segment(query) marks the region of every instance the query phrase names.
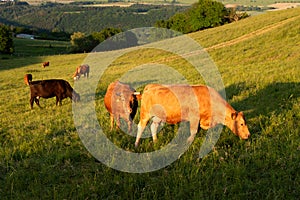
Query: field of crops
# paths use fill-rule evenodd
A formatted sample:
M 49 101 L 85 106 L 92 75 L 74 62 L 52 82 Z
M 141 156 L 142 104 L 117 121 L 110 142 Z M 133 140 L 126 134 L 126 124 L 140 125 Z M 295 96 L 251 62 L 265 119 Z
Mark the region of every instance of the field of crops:
M 144 173 L 133 173 L 116 170 L 99 161 L 86 147 L 86 142 L 82 134 L 85 127 L 77 123 L 81 120 L 89 121 L 90 107 L 96 111 L 96 117 L 106 136 L 115 146 L 129 153 L 142 153 L 153 152 L 163 149 L 175 137 L 177 132 L 188 125 L 165 125 L 158 135 L 158 143 L 153 144 L 152 138 L 143 138 L 139 147 L 134 147 L 135 138 L 119 130 L 109 131 L 109 116 L 103 105 L 103 97 L 109 83 L 117 79 L 122 79 L 134 84 L 140 92 L 144 84 L 150 82 L 176 82 L 171 73 L 176 72 L 176 77 L 185 78 L 187 83 L 198 84 L 206 82 L 186 59 L 160 48 L 147 48 L 133 49 L 115 58 L 112 62 L 100 53 L 88 54 L 54 55 L 56 50 L 63 51 L 69 47 L 66 43 L 45 44 L 45 48 L 52 50 L 45 54 L 34 47 L 42 44 L 35 40 L 29 40 L 32 45 L 22 40 L 16 41 L 17 53 L 30 56 L 1 56 L 0 65 L 1 78 L 0 83 L 0 199 L 284 199 L 297 199 L 300 195 L 300 70 L 299 66 L 300 56 L 300 9 L 289 10 L 272 12 L 248 18 L 238 22 L 188 35 L 206 50 L 220 73 L 228 102 L 235 108 L 245 113 L 252 138 L 242 141 L 228 129 L 224 128 L 213 149 L 205 157 L 199 158 L 199 153 L 207 132 L 201 129 L 190 147 L 173 162 L 160 169 Z M 81 102 L 72 104 L 71 99 L 65 99 L 62 106 L 55 106 L 55 99 L 39 99 L 43 109 L 39 109 L 35 104 L 32 110 L 29 104 L 30 92 L 29 87 L 24 84 L 23 78 L 26 73 L 31 73 L 34 80 L 57 78 L 66 79 L 81 95 Z M 91 66 L 90 80 L 82 78 L 75 84 L 72 77 L 76 67 L 84 62 Z M 98 158 L 105 159 L 108 149 L 97 153 Z M 45 68 L 40 67 L 43 61 L 50 61 L 50 66 Z M 84 115 L 75 114 L 79 108 Z M 142 71 L 151 68 L 148 75 Z M 96 80 L 96 90 L 91 90 L 91 85 L 95 86 Z M 119 55 L 109 51 L 107 55 Z M 135 123 L 139 118 L 139 113 L 136 114 Z M 133 76 L 136 72 L 140 72 L 140 76 Z M 78 86 L 86 84 L 86 89 Z M 181 45 L 184 49 L 192 48 Z M 97 137 L 95 142 L 102 142 Z M 137 163 L 124 163 L 128 165 Z M 161 77 L 166 74 L 171 76 Z

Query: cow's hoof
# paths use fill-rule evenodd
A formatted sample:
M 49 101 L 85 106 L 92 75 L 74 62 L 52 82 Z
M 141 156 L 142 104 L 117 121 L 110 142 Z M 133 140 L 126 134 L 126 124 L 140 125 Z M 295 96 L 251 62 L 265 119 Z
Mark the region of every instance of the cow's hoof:
M 135 147 L 136 149 L 139 145 L 139 143 L 135 142 Z
M 190 136 L 187 140 L 188 144 L 190 144 L 194 141 L 194 137 L 192 136 Z

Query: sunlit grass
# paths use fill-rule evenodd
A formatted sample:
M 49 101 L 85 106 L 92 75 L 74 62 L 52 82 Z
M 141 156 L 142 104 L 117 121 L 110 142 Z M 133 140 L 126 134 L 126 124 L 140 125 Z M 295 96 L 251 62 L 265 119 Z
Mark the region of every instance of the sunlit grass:
M 207 131 L 200 130 L 191 146 L 180 158 L 167 167 L 150 173 L 138 174 L 125 173 L 110 168 L 95 159 L 84 146 L 75 127 L 71 99 L 65 99 L 62 106 L 55 106 L 55 99 L 41 99 L 40 103 L 44 108 L 40 109 L 35 105 L 31 111 L 29 103 L 29 87 L 22 82 L 24 74 L 33 73 L 33 80 L 55 78 L 63 78 L 75 86 L 71 77 L 76 67 L 86 61 L 87 54 L 82 54 L 16 58 L 16 57 L 1 59 L 0 66 L 1 75 L 0 82 L 0 195 L 1 199 L 147 199 L 269 199 L 282 198 L 294 199 L 299 197 L 300 179 L 299 175 L 300 151 L 299 129 L 300 125 L 300 98 L 299 37 L 299 17 L 275 29 L 229 46 L 208 51 L 220 72 L 225 86 L 227 99 L 235 109 L 245 111 L 252 137 L 246 141 L 241 140 L 225 128 L 212 151 L 206 156 L 200 159 L 199 152 Z M 91 77 L 87 80 L 83 78 L 79 81 L 87 86 L 86 90 L 79 91 L 83 98 L 76 106 L 83 106 L 94 97 L 98 120 L 108 138 L 117 146 L 131 152 L 151 152 L 162 148 L 176 135 L 179 125 L 165 125 L 158 135 L 158 143 L 154 145 L 151 138 L 143 138 L 138 149 L 134 147 L 135 138 L 120 131 L 109 131 L 109 116 L 103 105 L 103 96 L 109 83 L 121 77 L 132 69 L 143 64 L 159 60 L 161 65 L 166 65 L 182 74 L 193 84 L 202 83 L 201 77 L 191 68 L 185 59 L 168 60 L 163 58 L 175 55 L 160 50 L 147 49 L 138 52 L 133 51 L 118 58 L 109 66 L 99 81 L 95 75 L 97 67 L 91 61 Z M 297 15 L 299 8 L 286 11 L 262 15 L 218 28 L 191 34 L 205 48 L 240 37 L 262 28 Z M 95 95 L 89 95 L 88 87 L 92 80 L 97 82 Z M 40 64 L 44 61 L 50 61 L 50 66 L 43 69 Z M 138 123 L 138 113 L 134 121 Z

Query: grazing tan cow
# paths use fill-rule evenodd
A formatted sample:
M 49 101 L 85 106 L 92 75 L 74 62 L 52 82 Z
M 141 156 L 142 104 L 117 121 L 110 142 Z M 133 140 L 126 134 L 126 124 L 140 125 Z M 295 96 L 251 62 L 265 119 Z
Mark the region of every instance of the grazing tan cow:
M 48 61 L 43 63 L 42 64 L 43 69 L 44 68 L 50 65 L 50 62 Z
M 79 80 L 81 75 L 83 74 L 85 78 L 86 76 L 88 79 L 89 75 L 89 71 L 90 69 L 89 65 L 85 64 L 86 65 L 81 65 L 77 67 L 75 72 L 72 77 L 73 77 L 74 80 Z
M 110 114 L 110 127 L 112 131 L 114 124 L 114 119 L 116 120 L 116 124 L 118 129 L 120 126 L 120 118 L 124 119 L 127 122 L 128 126 L 128 132 L 130 132 L 131 131 L 132 121 L 136 113 L 138 105 L 138 98 L 140 93 L 136 92 L 133 88 L 128 85 L 118 81 L 115 81 L 108 86 L 107 91 L 104 98 L 104 103 L 106 108 Z
M 206 130 L 215 126 L 218 124 L 223 124 L 230 128 L 233 133 L 243 139 L 247 139 L 250 135 L 243 112 L 237 112 L 222 98 L 220 94 L 210 87 L 201 85 L 171 85 L 149 84 L 144 89 L 141 100 L 140 117 L 135 145 L 137 147 L 139 143 L 142 133 L 148 122 L 152 118 L 151 130 L 154 143 L 157 139 L 156 133 L 158 127 L 161 122 L 166 122 L 170 124 L 176 124 L 183 121 L 187 121 L 190 122 L 190 131 L 191 135 L 188 139 L 188 142 L 192 142 L 198 130 L 199 122 L 201 128 Z

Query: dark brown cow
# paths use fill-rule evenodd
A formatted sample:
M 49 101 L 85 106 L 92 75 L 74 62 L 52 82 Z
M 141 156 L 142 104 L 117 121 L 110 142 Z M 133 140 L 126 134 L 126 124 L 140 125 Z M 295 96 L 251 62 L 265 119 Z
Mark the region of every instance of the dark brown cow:
M 40 108 L 39 99 L 40 97 L 47 98 L 45 99 L 49 98 L 56 97 L 56 105 L 61 105 L 61 103 L 63 99 L 68 97 L 74 101 L 75 102 L 80 101 L 80 95 L 73 90 L 73 89 L 67 81 L 60 79 L 52 79 L 48 80 L 29 81 L 25 84 L 29 85 L 31 94 L 30 103 L 31 108 L 33 108 L 33 102 L 35 102 Z M 25 77 L 30 77 L 31 74 L 26 74 Z
M 130 132 L 131 131 L 132 121 L 136 113 L 138 105 L 138 101 L 139 93 L 136 92 L 133 88 L 126 84 L 122 83 L 118 81 L 115 81 L 108 86 L 107 91 L 104 98 L 104 103 L 106 108 L 110 114 L 110 127 L 112 131 L 114 124 L 114 119 L 116 120 L 116 124 L 118 129 L 120 126 L 120 118 L 124 119 L 127 122 L 128 126 L 128 132 Z
M 42 64 L 43 69 L 44 68 L 50 65 L 50 62 L 48 61 L 43 63 Z
M 190 85 L 168 85 L 150 84 L 145 87 L 142 95 L 140 113 L 140 121 L 138 125 L 138 129 L 135 146 L 138 146 L 142 133 L 151 117 L 152 119 L 151 130 L 154 143 L 157 139 L 156 133 L 158 127 L 161 122 L 166 122 L 171 124 L 175 124 L 184 121 L 190 122 L 190 131 L 191 135 L 188 140 L 188 142 L 192 142 L 198 130 L 199 123 L 200 123 L 200 127 L 206 130 L 215 126 L 220 123 L 226 125 L 231 131 L 242 139 L 247 139 L 250 135 L 243 113 L 235 111 L 221 96 L 218 92 L 208 86 L 198 85 L 188 86 Z
M 89 75 L 89 71 L 90 69 L 89 65 L 85 64 L 86 65 L 82 65 L 77 67 L 75 72 L 72 77 L 73 77 L 74 80 L 79 80 L 80 77 L 83 73 L 84 77 L 87 77 L 88 79 Z

